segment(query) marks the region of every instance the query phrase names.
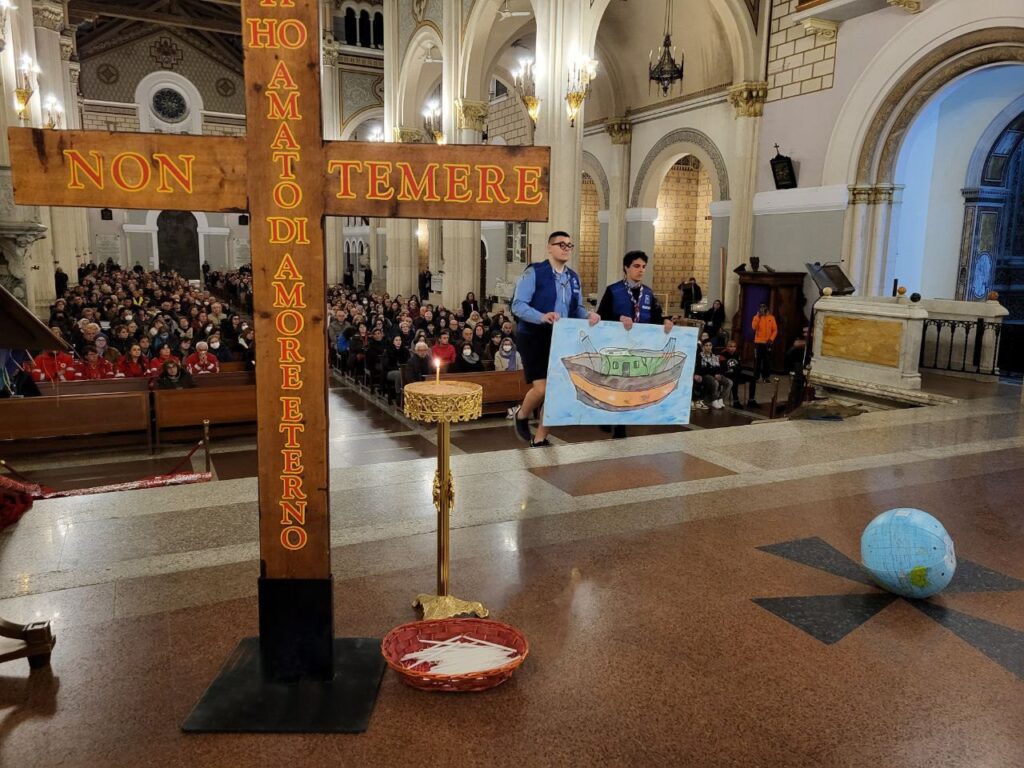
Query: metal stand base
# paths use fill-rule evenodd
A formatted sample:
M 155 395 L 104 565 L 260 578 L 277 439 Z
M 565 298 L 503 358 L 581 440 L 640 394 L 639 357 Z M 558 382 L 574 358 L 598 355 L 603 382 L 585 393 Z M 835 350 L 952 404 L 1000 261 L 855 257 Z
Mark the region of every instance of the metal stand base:
M 253 637 L 242 640 L 183 724 L 182 731 L 198 733 L 223 732 L 306 733 L 360 733 L 367 729 L 385 667 L 378 638 L 333 639 L 333 680 L 304 679 L 293 682 L 278 682 L 266 677 L 262 669 L 259 638 Z
M 486 618 L 490 613 L 480 602 L 462 600 L 450 595 L 438 595 L 420 594 L 413 604 L 414 608 L 418 607 L 422 608 L 424 620 L 447 618 L 463 615 L 471 615 L 481 618 Z

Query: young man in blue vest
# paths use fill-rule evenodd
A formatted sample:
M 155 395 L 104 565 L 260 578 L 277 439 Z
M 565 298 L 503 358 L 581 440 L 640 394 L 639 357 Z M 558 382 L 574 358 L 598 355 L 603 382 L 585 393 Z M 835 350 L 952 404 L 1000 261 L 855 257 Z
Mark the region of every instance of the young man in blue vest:
M 628 332 L 635 323 L 662 325 L 666 334 L 671 333 L 674 326 L 671 318 L 664 318 L 663 310 L 651 288 L 642 282 L 649 260 L 647 255 L 642 251 L 629 251 L 623 258 L 624 279 L 607 286 L 598 307 L 598 314 L 603 321 L 621 322 Z M 626 436 L 625 427 L 617 424 L 612 431 L 614 438 L 622 438 Z M 609 427 L 601 427 L 605 431 L 609 431 Z
M 596 313 L 590 312 L 584 307 L 579 275 L 567 266 L 574 246 L 568 233 L 556 230 L 549 235 L 546 261 L 532 263 L 525 269 L 516 286 L 511 311 L 518 321 L 516 340 L 527 383 L 531 385 L 514 419 L 517 435 L 533 447 L 541 447 L 550 445 L 546 438 L 549 431 L 543 426 L 543 405 L 546 389 L 547 368 L 554 323 L 563 317 L 586 319 L 594 326 L 601 319 Z M 537 409 L 539 423 L 535 437 L 530 431 L 529 417 Z

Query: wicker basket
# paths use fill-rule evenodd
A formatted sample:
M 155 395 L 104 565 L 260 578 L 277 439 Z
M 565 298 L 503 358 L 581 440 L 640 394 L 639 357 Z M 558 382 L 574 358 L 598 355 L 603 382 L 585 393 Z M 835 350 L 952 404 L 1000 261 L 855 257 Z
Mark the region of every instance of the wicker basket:
M 482 691 L 499 685 L 508 679 L 529 653 L 527 639 L 515 628 L 497 621 L 472 618 L 450 618 L 407 623 L 392 629 L 382 641 L 382 652 L 388 665 L 397 672 L 405 684 L 422 690 L 460 692 Z M 463 634 L 481 640 L 506 646 L 514 649 L 520 654 L 520 658 L 505 665 L 485 672 L 456 675 L 429 674 L 426 663 L 411 668 L 403 665 L 402 657 L 411 652 L 420 650 L 427 646 L 421 640 L 446 640 Z

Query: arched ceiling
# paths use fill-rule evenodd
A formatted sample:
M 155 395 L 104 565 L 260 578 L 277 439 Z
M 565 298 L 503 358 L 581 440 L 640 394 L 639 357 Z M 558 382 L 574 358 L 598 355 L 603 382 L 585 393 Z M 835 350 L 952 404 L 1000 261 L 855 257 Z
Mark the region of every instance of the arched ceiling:
M 586 122 L 601 120 L 662 101 L 661 93 L 648 76 L 649 54 L 661 44 L 664 33 L 665 0 L 612 0 L 604 14 L 597 35 L 597 57 L 601 64 L 592 95 L 586 105 Z M 707 0 L 675 0 L 672 36 L 678 58 L 680 51 L 685 58 L 682 94 L 692 94 L 733 82 L 734 67 L 725 28 L 712 3 Z

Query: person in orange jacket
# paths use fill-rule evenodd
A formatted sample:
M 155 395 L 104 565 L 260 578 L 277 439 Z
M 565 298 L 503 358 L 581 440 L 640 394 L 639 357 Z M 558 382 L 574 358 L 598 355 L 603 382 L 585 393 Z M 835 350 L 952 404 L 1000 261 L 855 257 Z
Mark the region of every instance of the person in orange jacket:
M 758 312 L 752 319 L 751 324 L 754 333 L 755 357 L 754 378 L 767 383 L 771 372 L 771 366 L 770 359 L 772 347 L 778 333 L 777 323 L 773 315 L 769 312 L 767 303 L 761 303 Z

